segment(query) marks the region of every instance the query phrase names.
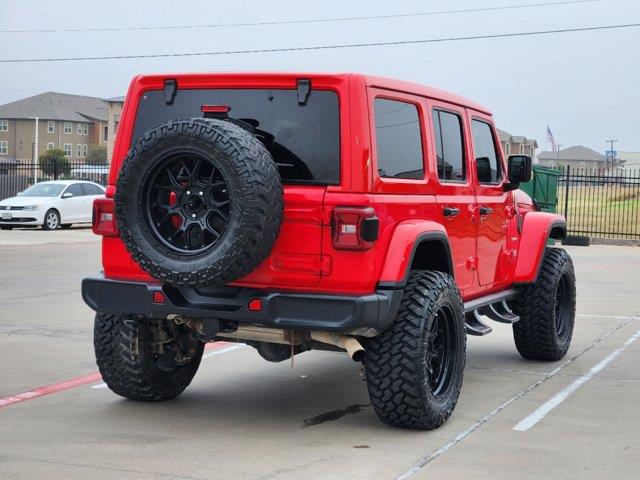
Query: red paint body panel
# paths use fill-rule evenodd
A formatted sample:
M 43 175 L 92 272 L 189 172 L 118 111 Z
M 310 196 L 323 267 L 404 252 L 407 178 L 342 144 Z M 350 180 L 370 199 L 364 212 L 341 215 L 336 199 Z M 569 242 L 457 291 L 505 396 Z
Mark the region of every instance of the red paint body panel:
M 564 216 L 542 212 L 529 212 L 524 217 L 522 227 L 522 231 L 517 262 L 513 279 L 513 283 L 529 283 L 534 282 L 537 277 L 539 266 L 543 256 L 547 241 L 554 225 L 565 224 Z
M 179 89 L 224 88 L 264 88 L 295 89 L 297 78 L 311 79 L 312 89 L 335 91 L 339 100 L 340 136 L 340 185 L 320 186 L 286 185 L 284 197 L 285 209 L 282 229 L 270 256 L 252 272 L 232 285 L 300 292 L 362 295 L 372 293 L 380 282 L 401 284 L 409 267 L 416 239 L 425 232 L 438 232 L 447 237 L 450 246 L 455 277 L 465 300 L 510 287 L 513 283 L 530 281 L 535 276 L 552 222 L 562 220 L 560 216 L 534 212 L 513 192 L 504 192 L 502 185 L 482 186 L 478 184 L 475 171 L 470 123 L 472 118 L 479 117 L 493 125 L 488 109 L 461 97 L 443 91 L 406 82 L 357 74 L 260 73 L 172 74 L 135 77 L 131 83 L 123 109 L 112 160 L 107 197 L 113 197 L 119 169 L 129 149 L 139 100 L 146 91 L 163 89 L 165 79 L 176 79 Z M 378 175 L 375 141 L 375 127 L 372 104 L 376 96 L 413 103 L 418 109 L 421 125 L 425 175 L 422 180 L 382 179 Z M 464 183 L 442 183 L 438 180 L 431 111 L 436 107 L 455 111 L 463 120 L 467 176 Z M 372 207 L 379 221 L 378 237 L 370 249 L 359 251 L 337 250 L 332 245 L 332 212 L 335 207 Z M 106 278 L 154 282 L 132 259 L 119 238 L 106 236 L 103 240 L 103 264 Z M 481 204 L 491 206 L 495 215 L 485 219 L 479 217 L 478 208 Z M 443 216 L 443 207 L 459 207 L 460 213 L 454 219 Z M 505 161 L 498 147 L 503 177 L 507 175 Z M 525 216 L 521 235 L 517 229 L 518 216 Z

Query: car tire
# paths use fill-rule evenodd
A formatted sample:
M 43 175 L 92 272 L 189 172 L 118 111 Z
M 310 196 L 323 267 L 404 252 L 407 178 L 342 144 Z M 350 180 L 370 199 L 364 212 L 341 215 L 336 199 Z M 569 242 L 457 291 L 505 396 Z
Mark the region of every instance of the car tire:
M 61 224 L 60 228 L 64 230 L 70 229 L 72 226 L 72 224 Z
M 170 321 L 98 313 L 95 317 L 94 330 L 94 345 L 97 364 L 104 381 L 114 393 L 129 399 L 148 401 L 162 401 L 174 398 L 184 391 L 190 383 L 198 369 L 205 344 L 195 338 L 191 332 L 183 325 L 179 326 Z M 154 345 L 162 345 L 162 352 L 157 349 Z
M 43 223 L 42 228 L 44 230 L 54 230 L 60 227 L 60 215 L 58 211 L 54 209 L 49 209 L 45 214 Z
M 514 308 L 514 312 L 520 316 L 520 320 L 513 324 L 513 333 L 517 351 L 526 359 L 545 361 L 556 361 L 564 357 L 567 352 L 571 342 L 575 322 L 576 288 L 574 268 L 571 258 L 565 250 L 556 248 L 547 248 L 545 252 L 536 282 L 525 287 L 521 297 L 511 302 Z
M 435 271 L 413 271 L 406 284 L 398 313 L 391 329 L 366 342 L 366 379 L 371 403 L 379 419 L 385 423 L 395 427 L 419 429 L 433 429 L 439 427 L 450 417 L 459 397 L 466 358 L 466 339 L 463 303 L 454 279 L 446 273 Z
M 116 219 L 123 243 L 138 265 L 161 282 L 180 286 L 201 286 L 207 284 L 226 284 L 250 273 L 269 255 L 278 235 L 283 216 L 283 190 L 277 166 L 263 144 L 249 131 L 228 121 L 213 119 L 182 118 L 172 121 L 147 132 L 133 147 L 124 161 L 118 178 L 115 199 Z

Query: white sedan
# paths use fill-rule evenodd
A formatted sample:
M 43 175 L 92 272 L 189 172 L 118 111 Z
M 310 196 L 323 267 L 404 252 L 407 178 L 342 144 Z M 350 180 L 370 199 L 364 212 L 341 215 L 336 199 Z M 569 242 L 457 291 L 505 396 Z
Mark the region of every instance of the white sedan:
M 36 184 L 28 188 L 16 196 L 0 201 L 0 229 L 7 230 L 19 226 L 41 226 L 45 230 L 53 230 L 59 228 L 68 228 L 77 223 L 90 223 L 92 219 L 92 208 L 94 199 L 104 197 L 105 189 L 98 184 L 86 181 L 68 180 L 47 181 Z

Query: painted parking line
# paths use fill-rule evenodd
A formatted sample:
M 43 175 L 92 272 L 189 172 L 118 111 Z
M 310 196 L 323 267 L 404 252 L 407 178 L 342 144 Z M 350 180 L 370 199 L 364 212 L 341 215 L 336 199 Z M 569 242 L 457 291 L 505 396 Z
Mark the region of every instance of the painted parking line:
M 583 375 L 542 405 L 531 414 L 514 426 L 512 430 L 525 432 L 534 426 L 548 414 L 582 386 L 590 380 L 599 372 L 620 355 L 626 348 L 637 340 L 640 336 L 640 329 L 635 334 L 630 337 L 624 344 L 594 366 L 590 371 Z
M 565 368 L 608 337 L 627 325 L 636 317 L 632 317 L 623 321 L 599 337 L 592 343 L 586 347 L 573 357 L 567 360 L 543 377 L 528 386 L 523 390 L 505 401 L 483 416 L 478 419 L 473 423 L 435 451 L 426 455 L 418 460 L 414 465 L 396 478 L 396 480 L 406 480 L 412 477 L 428 464 L 462 441 L 506 408 L 559 373 Z
M 5 397 L 0 399 L 0 408 L 20 403 L 56 393 L 84 385 L 99 382 L 102 378 L 99 372 L 95 372 L 90 374 L 73 378 L 65 381 L 33 389 L 23 392 Z M 214 355 L 243 347 L 243 344 L 234 345 L 227 342 L 215 342 L 206 344 L 204 349 L 209 351 L 202 358 L 208 358 Z

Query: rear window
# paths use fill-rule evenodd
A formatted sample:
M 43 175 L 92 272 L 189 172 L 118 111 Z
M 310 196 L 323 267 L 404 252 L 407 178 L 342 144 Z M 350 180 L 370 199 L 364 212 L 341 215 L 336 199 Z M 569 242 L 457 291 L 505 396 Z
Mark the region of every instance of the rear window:
M 197 89 L 193 90 L 178 90 L 173 103 L 169 106 L 165 102 L 163 90 L 146 92 L 141 98 L 134 127 L 132 143 L 136 142 L 145 132 L 171 120 L 182 117 L 202 118 L 201 105 L 227 105 L 231 107 L 229 117 L 246 121 L 273 138 L 270 142 L 263 142 L 274 158 L 284 183 L 323 184 L 338 184 L 340 168 L 339 107 L 337 93 L 328 91 L 312 90 L 305 105 L 298 105 L 297 90 L 267 89 Z

